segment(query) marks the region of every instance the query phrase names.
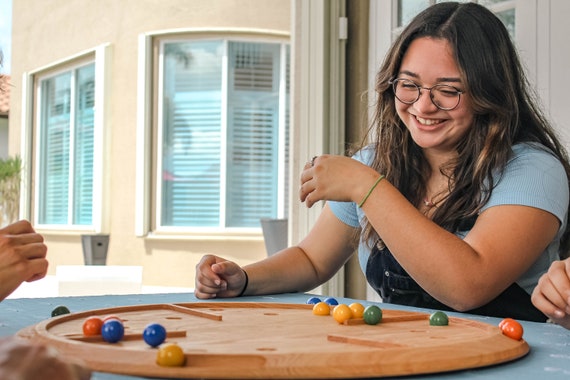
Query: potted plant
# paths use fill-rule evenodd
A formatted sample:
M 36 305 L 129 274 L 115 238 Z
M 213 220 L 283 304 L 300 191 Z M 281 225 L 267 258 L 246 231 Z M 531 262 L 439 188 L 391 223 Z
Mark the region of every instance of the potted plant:
M 20 187 L 22 164 L 20 156 L 15 156 L 4 159 L 0 159 L 0 226 L 5 226 L 18 220 L 19 215 Z

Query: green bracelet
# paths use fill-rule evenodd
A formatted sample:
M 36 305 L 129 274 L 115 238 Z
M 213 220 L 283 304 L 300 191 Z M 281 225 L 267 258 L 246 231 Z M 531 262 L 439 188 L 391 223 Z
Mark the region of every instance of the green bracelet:
M 359 208 L 361 208 L 369 197 L 374 189 L 385 177 L 384 175 L 380 175 L 380 176 L 372 186 L 362 200 L 358 205 Z

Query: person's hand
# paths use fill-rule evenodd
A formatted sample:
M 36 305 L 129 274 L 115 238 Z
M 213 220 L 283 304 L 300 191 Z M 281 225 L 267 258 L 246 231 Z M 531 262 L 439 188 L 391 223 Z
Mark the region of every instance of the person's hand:
M 366 193 L 378 177 L 378 173 L 373 169 L 356 160 L 349 157 L 332 155 L 323 155 L 314 158 L 305 165 L 300 179 L 301 185 L 299 194 L 301 202 L 305 202 L 306 206 L 310 208 L 314 204 L 321 200 L 348 201 L 358 202 Z
M 534 290 L 531 299 L 534 305 L 546 315 L 554 322 L 570 330 L 570 258 L 563 261 L 557 261 L 552 264 L 548 271 L 540 278 L 537 286 Z
M 0 340 L 0 379 L 11 380 L 29 380 L 46 379 L 69 380 L 86 380 L 91 378 L 90 371 L 79 365 L 71 362 L 67 362 L 59 356 L 56 350 L 46 346 L 9 338 L 4 338 Z
M 28 221 L 23 220 L 0 229 L 0 300 L 2 300 L 14 291 L 22 282 L 26 281 L 31 282 L 42 278 L 46 275 L 48 267 L 48 262 L 46 258 L 47 250 L 43 237 L 35 231 Z
M 235 297 L 242 293 L 245 285 L 246 276 L 243 270 L 238 264 L 213 255 L 205 255 L 196 266 L 195 294 L 197 298 L 206 299 L 221 297 Z

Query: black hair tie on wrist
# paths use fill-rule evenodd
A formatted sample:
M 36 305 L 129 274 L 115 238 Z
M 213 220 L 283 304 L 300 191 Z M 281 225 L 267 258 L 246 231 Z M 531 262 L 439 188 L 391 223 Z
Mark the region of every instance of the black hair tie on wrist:
M 244 286 L 242 290 L 237 297 L 242 297 L 247 289 L 248 284 L 249 280 L 247 272 L 242 268 L 241 268 L 245 276 L 245 282 Z

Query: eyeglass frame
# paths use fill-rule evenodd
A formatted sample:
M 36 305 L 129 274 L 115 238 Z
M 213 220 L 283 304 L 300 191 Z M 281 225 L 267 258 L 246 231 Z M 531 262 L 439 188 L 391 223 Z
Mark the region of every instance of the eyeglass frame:
M 461 99 L 461 95 L 465 93 L 454 86 L 446 84 L 437 84 L 431 87 L 424 87 L 419 85 L 413 81 L 409 79 L 405 78 L 396 78 L 388 81 L 392 88 L 392 90 L 396 99 L 405 104 L 410 105 L 416 103 L 420 98 L 422 94 L 422 89 L 429 92 L 431 102 L 439 109 L 445 111 L 450 111 L 458 107 L 460 103 Z M 450 108 L 446 108 L 440 106 L 434 102 L 434 97 L 431 90 L 438 87 L 449 87 L 454 89 L 457 93 L 457 104 Z M 411 83 L 416 87 L 418 91 L 418 95 L 415 100 L 409 102 L 401 100 L 396 94 L 396 86 L 399 81 L 406 81 Z

